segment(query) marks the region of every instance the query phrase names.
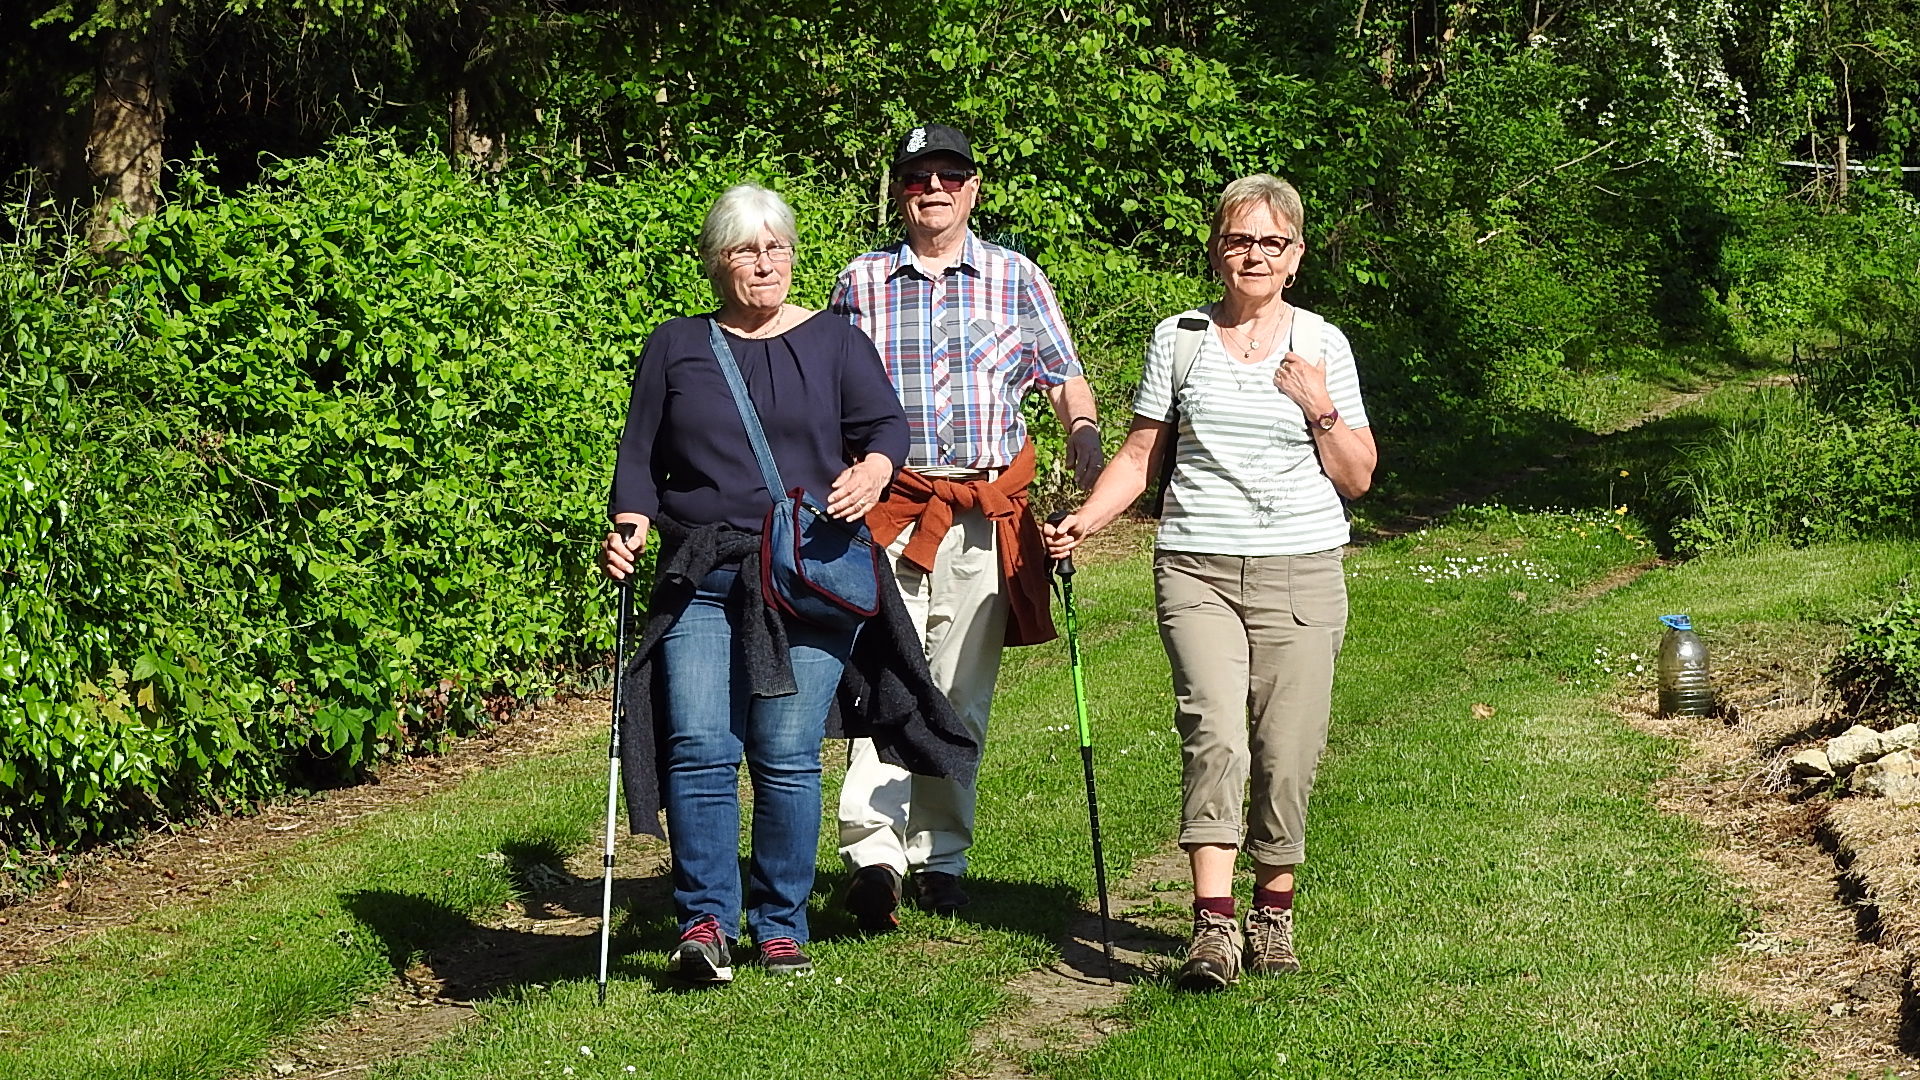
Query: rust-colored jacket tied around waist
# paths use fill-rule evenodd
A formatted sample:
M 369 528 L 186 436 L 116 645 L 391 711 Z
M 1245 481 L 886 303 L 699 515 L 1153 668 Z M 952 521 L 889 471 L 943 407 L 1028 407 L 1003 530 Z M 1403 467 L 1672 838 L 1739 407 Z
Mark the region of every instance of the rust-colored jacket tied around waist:
M 959 481 L 926 476 L 904 467 L 899 470 L 885 498 L 865 518 L 876 542 L 890 546 L 909 526 L 917 526 L 901 557 L 924 573 L 932 571 L 941 540 L 951 528 L 956 511 L 978 508 L 994 523 L 1003 585 L 1009 606 L 1005 646 L 1042 644 L 1057 637 L 1050 610 L 1047 560 L 1043 539 L 1028 502 L 1028 489 L 1035 474 L 1035 448 L 1030 438 L 1010 465 L 994 480 Z

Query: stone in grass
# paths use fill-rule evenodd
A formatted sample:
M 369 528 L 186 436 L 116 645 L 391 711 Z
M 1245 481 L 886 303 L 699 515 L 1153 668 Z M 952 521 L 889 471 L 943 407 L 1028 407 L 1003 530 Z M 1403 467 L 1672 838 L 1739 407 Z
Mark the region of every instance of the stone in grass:
M 1871 728 L 1860 725 L 1856 725 L 1830 740 L 1825 752 L 1830 766 L 1836 774 L 1846 773 L 1860 763 L 1878 758 L 1883 752 L 1880 733 Z
M 1882 798 L 1898 803 L 1920 802 L 1920 760 L 1911 751 L 1899 751 L 1871 762 L 1865 762 L 1855 768 L 1851 780 L 1851 789 L 1857 794 Z
M 1796 754 L 1789 760 L 1789 768 L 1794 776 L 1806 779 L 1816 779 L 1831 778 L 1834 772 L 1826 753 L 1819 749 L 1809 749 Z

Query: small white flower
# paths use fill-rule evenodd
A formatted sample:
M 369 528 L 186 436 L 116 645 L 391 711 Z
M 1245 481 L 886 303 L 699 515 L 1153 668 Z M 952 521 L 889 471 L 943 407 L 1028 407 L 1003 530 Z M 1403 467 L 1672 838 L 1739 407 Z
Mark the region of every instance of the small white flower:
M 574 1069 L 570 1066 L 565 1066 L 562 1071 L 563 1075 L 571 1075 L 574 1073 Z
M 593 1050 L 588 1046 L 583 1045 L 579 1047 L 579 1052 L 582 1056 L 593 1057 Z
M 834 977 L 834 985 L 841 985 L 843 982 L 843 977 Z
M 636 1067 L 630 1064 L 624 1067 L 624 1071 L 628 1073 L 632 1073 L 636 1072 Z

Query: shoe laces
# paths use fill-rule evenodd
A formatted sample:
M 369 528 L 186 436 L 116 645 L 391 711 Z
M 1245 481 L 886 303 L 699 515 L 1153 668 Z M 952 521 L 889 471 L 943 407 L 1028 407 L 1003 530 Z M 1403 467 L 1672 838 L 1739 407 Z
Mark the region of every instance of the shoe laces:
M 1212 912 L 1201 912 L 1196 914 L 1194 928 L 1195 948 L 1216 944 L 1222 947 L 1229 946 L 1232 942 L 1236 927 L 1232 919 Z
M 683 932 L 681 940 L 698 942 L 704 945 L 714 945 L 719 942 L 721 935 L 718 921 L 710 916 L 704 918 Z
M 1248 916 L 1246 928 L 1255 952 L 1262 953 L 1283 948 L 1291 950 L 1291 912 L 1283 909 L 1256 909 Z
M 802 952 L 798 944 L 794 939 L 786 937 L 779 937 L 765 942 L 760 945 L 760 950 L 763 957 L 769 960 L 783 960 L 801 957 Z

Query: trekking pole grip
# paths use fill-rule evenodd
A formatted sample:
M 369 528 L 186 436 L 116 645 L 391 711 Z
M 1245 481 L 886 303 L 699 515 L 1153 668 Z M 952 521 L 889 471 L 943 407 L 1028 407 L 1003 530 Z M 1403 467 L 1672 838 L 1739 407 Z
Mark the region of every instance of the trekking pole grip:
M 1054 573 L 1063 578 L 1071 578 L 1076 572 L 1071 554 L 1063 558 L 1052 561 L 1052 569 Z M 1047 524 L 1057 526 L 1070 514 L 1068 510 L 1060 510 L 1049 516 Z
M 637 532 L 637 525 L 633 522 L 617 522 L 614 526 L 615 531 L 620 537 L 624 545 L 630 545 Z M 626 576 L 617 581 L 619 588 L 625 592 L 631 592 L 633 573 L 629 572 Z

